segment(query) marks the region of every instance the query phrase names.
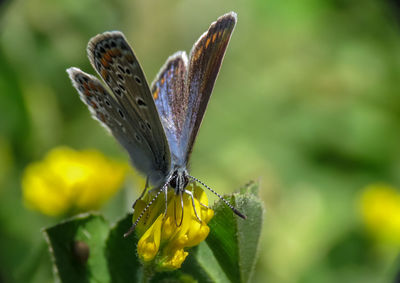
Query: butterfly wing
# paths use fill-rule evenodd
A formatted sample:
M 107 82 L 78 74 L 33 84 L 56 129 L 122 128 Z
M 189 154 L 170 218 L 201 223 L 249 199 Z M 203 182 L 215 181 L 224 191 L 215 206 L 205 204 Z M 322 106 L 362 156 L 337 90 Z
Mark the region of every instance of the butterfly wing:
M 216 22 L 212 23 L 207 32 L 202 35 L 194 45 L 190 53 L 189 62 L 189 67 L 186 82 L 185 94 L 188 98 L 188 106 L 185 119 L 185 124 L 183 128 L 183 139 L 182 144 L 184 145 L 185 153 L 182 157 L 187 164 L 189 158 L 211 94 L 229 41 L 237 20 L 237 16 L 233 11 L 218 18 Z
M 178 164 L 184 154 L 181 143 L 182 132 L 187 111 L 187 105 L 188 97 L 185 91 L 185 81 L 187 73 L 187 56 L 185 52 L 180 51 L 169 57 L 164 65 L 156 77 L 152 84 L 151 89 L 155 103 L 165 131 L 170 148 L 172 164 L 177 165 L 185 165 L 183 164 Z
M 187 163 L 210 97 L 218 73 L 231 35 L 237 20 L 236 14 L 232 12 L 218 18 L 216 22 L 212 23 L 208 31 L 204 33 L 194 45 L 190 53 L 189 66 L 187 66 L 187 58 L 185 52 L 177 52 L 168 59 L 152 84 L 151 90 L 168 139 L 172 156 L 172 163 L 176 165 L 184 167 Z
M 87 49 L 90 62 L 113 93 L 112 100 L 108 100 L 111 106 L 108 114 L 113 122 L 105 122 L 100 119 L 111 131 L 116 138 L 127 150 L 135 167 L 149 177 L 152 184 L 156 186 L 160 185 L 168 174 L 170 169 L 170 153 L 168 143 L 144 74 L 133 52 L 122 33 L 118 32 L 107 32 L 96 36 L 90 40 Z M 95 82 L 97 87 L 101 84 L 95 77 L 89 76 L 90 81 Z M 79 89 L 81 85 L 75 81 L 74 86 L 81 92 L 83 86 Z M 112 97 L 103 88 L 108 98 Z M 93 113 L 97 116 L 96 108 Z
M 131 154 L 136 157 L 143 155 L 145 151 L 134 145 L 132 141 L 143 138 L 143 137 L 139 132 L 137 138 L 133 134 L 134 132 L 128 119 L 123 119 L 120 114 L 125 112 L 114 98 L 104 87 L 100 81 L 95 77 L 85 73 L 77 68 L 71 68 L 67 70 L 74 87 L 77 89 L 82 101 L 88 106 L 93 118 L 99 121 L 101 125 L 107 129 L 125 148 L 131 150 Z M 138 164 L 140 170 L 145 172 L 151 166 L 145 162 Z M 142 156 L 141 159 L 146 161 L 146 157 Z

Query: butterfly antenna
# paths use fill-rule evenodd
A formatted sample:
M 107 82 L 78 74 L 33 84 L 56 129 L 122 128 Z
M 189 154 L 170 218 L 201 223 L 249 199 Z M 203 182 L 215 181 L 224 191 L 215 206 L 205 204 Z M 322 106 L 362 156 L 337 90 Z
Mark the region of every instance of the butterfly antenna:
M 182 193 L 180 193 L 181 205 L 181 219 L 179 225 L 178 224 L 176 220 L 176 198 L 174 201 L 174 218 L 176 226 L 179 227 L 182 225 L 184 212 L 183 200 Z
M 204 183 L 195 177 L 191 176 L 192 175 L 187 175 L 188 177 L 204 186 L 206 188 L 219 197 L 235 214 L 244 219 L 248 218 L 233 206 L 225 199 L 219 194 Z
M 166 190 L 168 183 L 169 182 L 166 182 L 159 191 L 158 190 L 156 194 L 153 198 L 146 206 L 142 211 L 137 219 L 127 232 L 124 235 L 124 237 L 126 237 L 130 235 L 135 229 L 138 223 L 149 208 L 152 204 L 163 191 Z

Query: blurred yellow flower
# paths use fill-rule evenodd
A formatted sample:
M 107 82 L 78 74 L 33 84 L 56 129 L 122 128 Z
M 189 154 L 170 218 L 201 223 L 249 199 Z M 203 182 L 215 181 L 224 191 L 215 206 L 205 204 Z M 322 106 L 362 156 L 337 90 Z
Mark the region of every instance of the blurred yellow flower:
M 107 200 L 120 188 L 125 178 L 129 165 L 125 163 L 109 160 L 99 152 L 94 150 L 77 151 L 67 147 L 57 147 L 49 152 L 44 160 L 28 165 L 23 174 L 22 179 L 23 197 L 27 206 L 49 216 L 64 216 L 99 208 Z
M 369 232 L 381 242 L 400 246 L 400 190 L 390 186 L 381 184 L 376 184 L 366 187 L 361 197 L 361 212 L 365 225 Z
M 165 216 L 165 200 L 161 195 L 157 199 L 138 224 L 136 230 L 141 237 L 138 243 L 138 252 L 139 256 L 145 263 L 154 262 L 159 270 L 173 270 L 179 268 L 188 254 L 184 249 L 198 245 L 208 236 L 209 230 L 207 223 L 210 221 L 214 214 L 213 210 L 208 208 L 208 199 L 204 191 L 198 186 L 194 184 L 190 184 L 186 189 L 192 191 L 194 197 L 195 207 L 201 222 L 196 217 L 193 207 L 191 197 L 185 193 L 183 196 L 183 215 L 182 224 L 178 227 L 176 223 L 180 224 L 182 210 L 180 196 L 175 194 L 171 189 L 168 195 L 168 203 L 167 212 Z M 137 202 L 133 219 L 135 221 L 145 206 L 147 202 L 151 200 L 153 194 L 147 194 L 144 199 Z

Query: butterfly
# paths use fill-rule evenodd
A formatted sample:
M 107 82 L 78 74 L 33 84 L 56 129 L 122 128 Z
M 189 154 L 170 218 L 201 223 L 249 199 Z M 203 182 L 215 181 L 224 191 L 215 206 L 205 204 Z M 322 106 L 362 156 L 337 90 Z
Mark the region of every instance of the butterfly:
M 118 31 L 106 32 L 93 37 L 88 43 L 87 52 L 91 64 L 103 80 L 107 87 L 97 78 L 74 67 L 67 69 L 69 76 L 81 99 L 88 107 L 94 118 L 111 133 L 127 151 L 134 166 L 147 177 L 146 186 L 139 199 L 144 195 L 149 183 L 153 186 L 156 194 L 143 210 L 126 235 L 133 231 L 144 214 L 159 195 L 163 192 L 166 199 L 169 186 L 182 198 L 183 193 L 189 194 L 194 204 L 192 192 L 185 189 L 190 180 L 201 184 L 219 197 L 239 216 L 246 220 L 244 215 L 220 195 L 188 172 L 188 164 L 195 140 L 208 104 L 226 49 L 237 20 L 237 13 L 231 12 L 218 18 L 195 43 L 188 57 L 184 51 L 177 52 L 168 58 L 149 88 L 144 74 L 132 49 L 122 33 Z

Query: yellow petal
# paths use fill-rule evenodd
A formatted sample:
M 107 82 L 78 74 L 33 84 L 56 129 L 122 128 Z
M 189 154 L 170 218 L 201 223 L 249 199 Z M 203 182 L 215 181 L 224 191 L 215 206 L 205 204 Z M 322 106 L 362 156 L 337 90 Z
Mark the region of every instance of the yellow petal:
M 206 195 L 202 189 L 193 185 L 187 189 L 191 189 L 194 195 L 194 210 L 191 197 L 186 194 L 182 194 L 183 204 L 183 209 L 181 205 L 181 195 L 176 195 L 171 189 L 168 194 L 168 202 L 167 211 L 163 221 L 162 219 L 165 207 L 164 202 L 164 198 L 157 199 L 157 204 L 152 207 L 153 213 L 157 212 L 159 216 L 153 226 L 146 231 L 139 243 L 138 248 L 138 252 L 142 259 L 148 261 L 154 259 L 161 245 L 162 247 L 162 253 L 157 259 L 156 264 L 162 269 L 178 269 L 189 253 L 183 249 L 197 245 L 207 237 L 210 230 L 206 223 L 213 217 L 213 211 L 201 205 L 199 199 L 204 205 L 208 205 L 208 200 Z M 161 239 L 159 244 L 155 237 L 156 233 L 152 228 L 158 220 L 164 223 L 157 227 L 162 227 L 160 234 Z M 180 223 L 182 212 L 183 212 L 182 224 L 178 227 L 176 223 Z M 145 196 L 144 202 L 151 200 L 151 197 Z M 199 221 L 195 214 L 195 210 L 200 218 L 203 221 Z M 143 251 L 146 247 L 149 251 Z
M 28 165 L 22 177 L 23 195 L 25 203 L 30 207 L 50 216 L 57 216 L 72 212 L 80 212 L 98 208 L 116 192 L 121 186 L 126 174 L 128 166 L 127 164 L 109 160 L 100 153 L 94 150 L 78 151 L 65 147 L 57 147 L 49 152 L 44 160 Z
M 184 197 L 184 215 L 182 225 L 178 228 L 175 224 L 175 230 L 167 245 L 167 250 L 174 250 L 182 248 L 191 247 L 197 245 L 207 237 L 209 232 L 209 229 L 205 220 L 200 223 L 195 214 L 190 196 L 186 195 Z M 197 199 L 194 200 L 196 210 L 199 214 L 201 207 Z M 172 219 L 172 214 L 167 216 Z M 208 217 L 207 221 L 212 218 Z M 171 221 L 174 224 L 176 223 Z
M 395 188 L 385 185 L 371 185 L 365 189 L 361 199 L 361 211 L 366 227 L 372 235 L 381 241 L 398 245 L 400 245 L 400 192 Z
M 209 233 L 209 228 L 206 224 L 202 224 L 196 231 L 191 229 L 189 230 L 188 231 L 188 235 L 187 233 L 188 239 L 186 243 L 185 242 L 185 247 L 192 247 L 198 245 L 198 244 L 206 239 Z
M 174 270 L 179 268 L 182 266 L 181 265 L 187 256 L 188 254 L 188 252 L 186 252 L 182 249 L 175 249 L 177 250 L 170 251 L 168 255 L 170 255 L 164 259 L 161 263 L 161 267 L 164 269 L 170 270 Z
M 140 239 L 138 243 L 137 250 L 139 255 L 141 259 L 145 261 L 149 261 L 153 259 L 156 255 L 159 249 L 160 243 L 161 233 L 162 219 L 162 215 L 160 215 L 157 219 L 152 225 L 144 234 Z

